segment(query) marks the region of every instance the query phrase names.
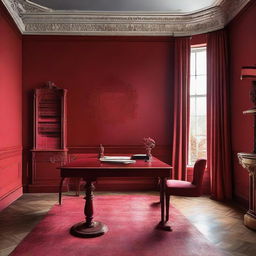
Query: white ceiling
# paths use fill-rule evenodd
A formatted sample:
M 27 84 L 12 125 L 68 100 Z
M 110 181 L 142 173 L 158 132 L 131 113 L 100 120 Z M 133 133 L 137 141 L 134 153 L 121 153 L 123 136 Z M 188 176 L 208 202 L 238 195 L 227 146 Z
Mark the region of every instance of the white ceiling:
M 220 0 L 159 0 L 32 0 L 30 1 L 46 7 L 56 10 L 71 10 L 104 11 L 138 11 L 161 12 L 180 13 L 178 14 L 187 13 L 191 13 L 199 11 L 216 5 L 222 1 Z

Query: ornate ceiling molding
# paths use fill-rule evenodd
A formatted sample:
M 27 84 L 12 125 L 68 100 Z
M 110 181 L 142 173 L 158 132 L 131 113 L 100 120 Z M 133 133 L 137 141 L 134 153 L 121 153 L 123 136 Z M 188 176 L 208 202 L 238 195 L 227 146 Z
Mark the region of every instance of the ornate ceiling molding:
M 223 28 L 250 0 L 228 0 L 216 1 L 216 6 L 194 13 L 179 15 L 169 13 L 129 12 L 104 12 L 82 11 L 63 11 L 50 9 L 39 5 L 27 0 L 1 0 L 4 4 L 16 23 L 22 34 L 45 35 L 120 35 L 118 36 L 128 35 L 169 36 L 167 35 L 178 36 L 185 36 L 209 32 Z

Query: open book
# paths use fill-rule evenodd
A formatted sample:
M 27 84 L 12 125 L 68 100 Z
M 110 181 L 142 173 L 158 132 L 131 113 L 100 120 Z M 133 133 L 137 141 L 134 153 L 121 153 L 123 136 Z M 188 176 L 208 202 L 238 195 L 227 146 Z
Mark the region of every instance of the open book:
M 135 160 L 131 160 L 131 157 L 129 156 L 105 156 L 99 159 L 102 162 L 117 163 L 121 163 L 128 164 L 137 162 Z

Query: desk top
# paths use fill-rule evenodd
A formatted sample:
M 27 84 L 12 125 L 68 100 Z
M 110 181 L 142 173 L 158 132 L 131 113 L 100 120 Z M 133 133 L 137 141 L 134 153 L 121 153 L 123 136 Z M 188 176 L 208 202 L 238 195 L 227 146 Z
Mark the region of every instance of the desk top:
M 93 154 L 84 154 L 82 157 L 72 161 L 69 163 L 63 166 L 59 167 L 59 169 L 113 169 L 163 169 L 169 169 L 173 168 L 169 165 L 165 163 L 154 157 L 153 157 L 151 162 L 147 162 L 144 160 L 138 160 L 137 159 L 135 163 L 126 164 L 122 163 L 115 163 L 101 162 L 97 157 L 97 155 Z

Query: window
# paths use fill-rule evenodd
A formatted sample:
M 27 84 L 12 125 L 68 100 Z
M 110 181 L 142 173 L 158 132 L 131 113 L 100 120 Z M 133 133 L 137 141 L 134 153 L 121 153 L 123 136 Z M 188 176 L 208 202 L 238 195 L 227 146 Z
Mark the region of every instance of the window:
M 206 93 L 207 88 L 206 65 L 206 47 L 201 47 L 199 48 L 191 48 L 190 76 L 190 120 L 189 143 L 189 155 L 188 164 L 193 165 L 198 158 L 205 158 L 206 160 L 207 154 L 206 129 L 207 122 L 206 115 Z

